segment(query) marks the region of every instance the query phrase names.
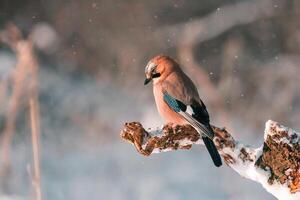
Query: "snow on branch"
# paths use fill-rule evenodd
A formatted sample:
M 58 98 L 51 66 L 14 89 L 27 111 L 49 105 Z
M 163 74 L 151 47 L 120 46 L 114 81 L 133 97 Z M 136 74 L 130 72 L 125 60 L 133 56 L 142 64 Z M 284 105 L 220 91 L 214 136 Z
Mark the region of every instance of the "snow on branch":
M 235 140 L 224 128 L 213 127 L 215 134 L 214 142 L 221 156 L 227 165 L 244 177 L 260 183 L 267 191 L 279 199 L 292 200 L 300 199 L 300 134 L 293 130 L 283 126 L 276 122 L 269 120 L 266 124 L 263 147 L 257 148 L 253 148 L 240 142 Z M 182 126 L 167 124 L 161 129 L 147 132 L 140 123 L 136 122 L 125 123 L 120 135 L 124 140 L 133 144 L 138 152 L 143 155 L 148 156 L 152 154 L 180 149 L 190 149 L 192 145 L 203 143 L 198 133 L 189 125 Z

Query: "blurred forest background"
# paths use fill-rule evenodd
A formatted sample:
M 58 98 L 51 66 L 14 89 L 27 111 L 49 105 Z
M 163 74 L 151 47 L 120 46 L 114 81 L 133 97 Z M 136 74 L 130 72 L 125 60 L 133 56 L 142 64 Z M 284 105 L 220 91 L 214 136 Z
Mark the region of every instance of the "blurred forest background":
M 119 136 L 123 123 L 129 121 L 140 121 L 147 127 L 157 127 L 163 124 L 156 110 L 151 87 L 143 85 L 145 65 L 150 58 L 158 54 L 166 54 L 176 59 L 195 82 L 211 116 L 212 124 L 227 127 L 236 138 L 258 147 L 263 141 L 264 124 L 269 118 L 300 131 L 300 0 L 167 0 L 163 1 L 117 0 L 0 0 L 0 119 L 1 149 L 0 199 L 32 199 L 34 192 L 29 172 L 33 165 L 29 117 L 30 109 L 39 110 L 41 161 L 41 183 L 43 198 L 48 200 L 115 199 L 141 200 L 168 199 L 211 199 L 215 200 L 226 199 L 275 199 L 258 185 L 237 175 L 227 167 L 215 168 L 203 147 L 195 147 L 189 151 L 180 151 L 145 157 L 140 156 L 133 147 L 122 141 Z M 31 87 L 31 80 L 37 80 L 33 83 L 39 109 L 28 102 L 27 86 Z M 24 40 L 34 49 L 21 47 Z M 12 141 L 5 140 L 8 131 Z

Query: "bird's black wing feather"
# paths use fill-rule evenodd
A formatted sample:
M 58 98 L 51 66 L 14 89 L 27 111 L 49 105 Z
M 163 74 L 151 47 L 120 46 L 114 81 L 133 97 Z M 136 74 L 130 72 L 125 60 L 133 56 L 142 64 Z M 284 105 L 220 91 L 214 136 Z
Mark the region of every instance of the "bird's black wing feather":
M 210 122 L 209 115 L 206 108 L 205 104 L 200 100 L 200 103 L 196 101 L 193 101 L 191 106 L 194 112 L 192 116 L 198 121 L 206 126 L 209 131 L 214 135 L 214 132 L 209 123 Z M 215 145 L 211 139 L 205 136 L 202 136 L 203 141 L 214 163 L 217 167 L 221 166 L 222 164 L 221 158 L 217 150 Z
M 209 115 L 206 108 L 205 104 L 200 100 L 200 102 L 195 101 L 197 100 L 192 100 L 192 102 L 191 106 L 193 110 L 193 114 L 192 116 L 201 123 L 205 124 L 206 125 L 210 123 Z

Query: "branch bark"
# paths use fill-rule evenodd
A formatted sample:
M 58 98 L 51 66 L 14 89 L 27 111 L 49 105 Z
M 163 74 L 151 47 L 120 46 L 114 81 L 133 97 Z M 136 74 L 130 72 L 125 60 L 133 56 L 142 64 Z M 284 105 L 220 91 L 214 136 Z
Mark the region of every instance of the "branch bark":
M 269 120 L 266 124 L 263 147 L 253 148 L 240 142 L 235 140 L 226 130 L 213 126 L 215 133 L 214 142 L 221 156 L 226 164 L 242 176 L 262 184 L 265 189 L 279 199 L 300 199 L 300 134 L 293 130 L 283 126 L 276 122 Z M 139 122 L 131 122 L 125 124 L 120 136 L 126 141 L 134 145 L 137 151 L 142 155 L 149 156 L 154 153 L 158 153 L 182 149 L 190 149 L 192 145 L 203 144 L 200 135 L 189 125 L 182 126 L 167 124 L 161 129 L 147 132 Z

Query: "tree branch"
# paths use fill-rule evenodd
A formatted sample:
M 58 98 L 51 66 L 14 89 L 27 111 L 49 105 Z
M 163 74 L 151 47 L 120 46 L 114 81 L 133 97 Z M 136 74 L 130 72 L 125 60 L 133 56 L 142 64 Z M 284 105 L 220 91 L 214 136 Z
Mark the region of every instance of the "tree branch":
M 212 126 L 215 132 L 214 142 L 221 156 L 226 164 L 242 176 L 262 184 L 265 189 L 279 199 L 300 199 L 300 134 L 273 121 L 269 120 L 266 124 L 263 147 L 258 148 L 254 148 L 237 141 L 224 129 Z M 136 150 L 141 154 L 147 156 L 152 154 L 180 149 L 190 149 L 192 145 L 199 144 L 203 144 L 200 135 L 190 125 L 178 126 L 179 125 L 166 124 L 162 129 L 147 132 L 140 123 L 136 122 L 125 123 L 124 129 L 121 132 L 121 137 L 135 146 Z
M 183 45 L 193 46 L 194 45 L 218 36 L 235 26 L 247 24 L 251 23 L 257 20 L 265 18 L 269 18 L 280 14 L 278 7 L 284 7 L 287 3 L 284 1 L 277 1 L 276 4 L 278 6 L 274 6 L 275 2 L 272 0 L 255 0 L 253 1 L 243 1 L 240 3 L 236 3 L 232 5 L 228 5 L 221 7 L 214 11 L 204 17 L 192 19 L 187 22 L 183 22 L 178 24 L 161 27 L 154 32 L 154 35 L 158 38 L 167 38 L 172 41 L 174 46 Z

